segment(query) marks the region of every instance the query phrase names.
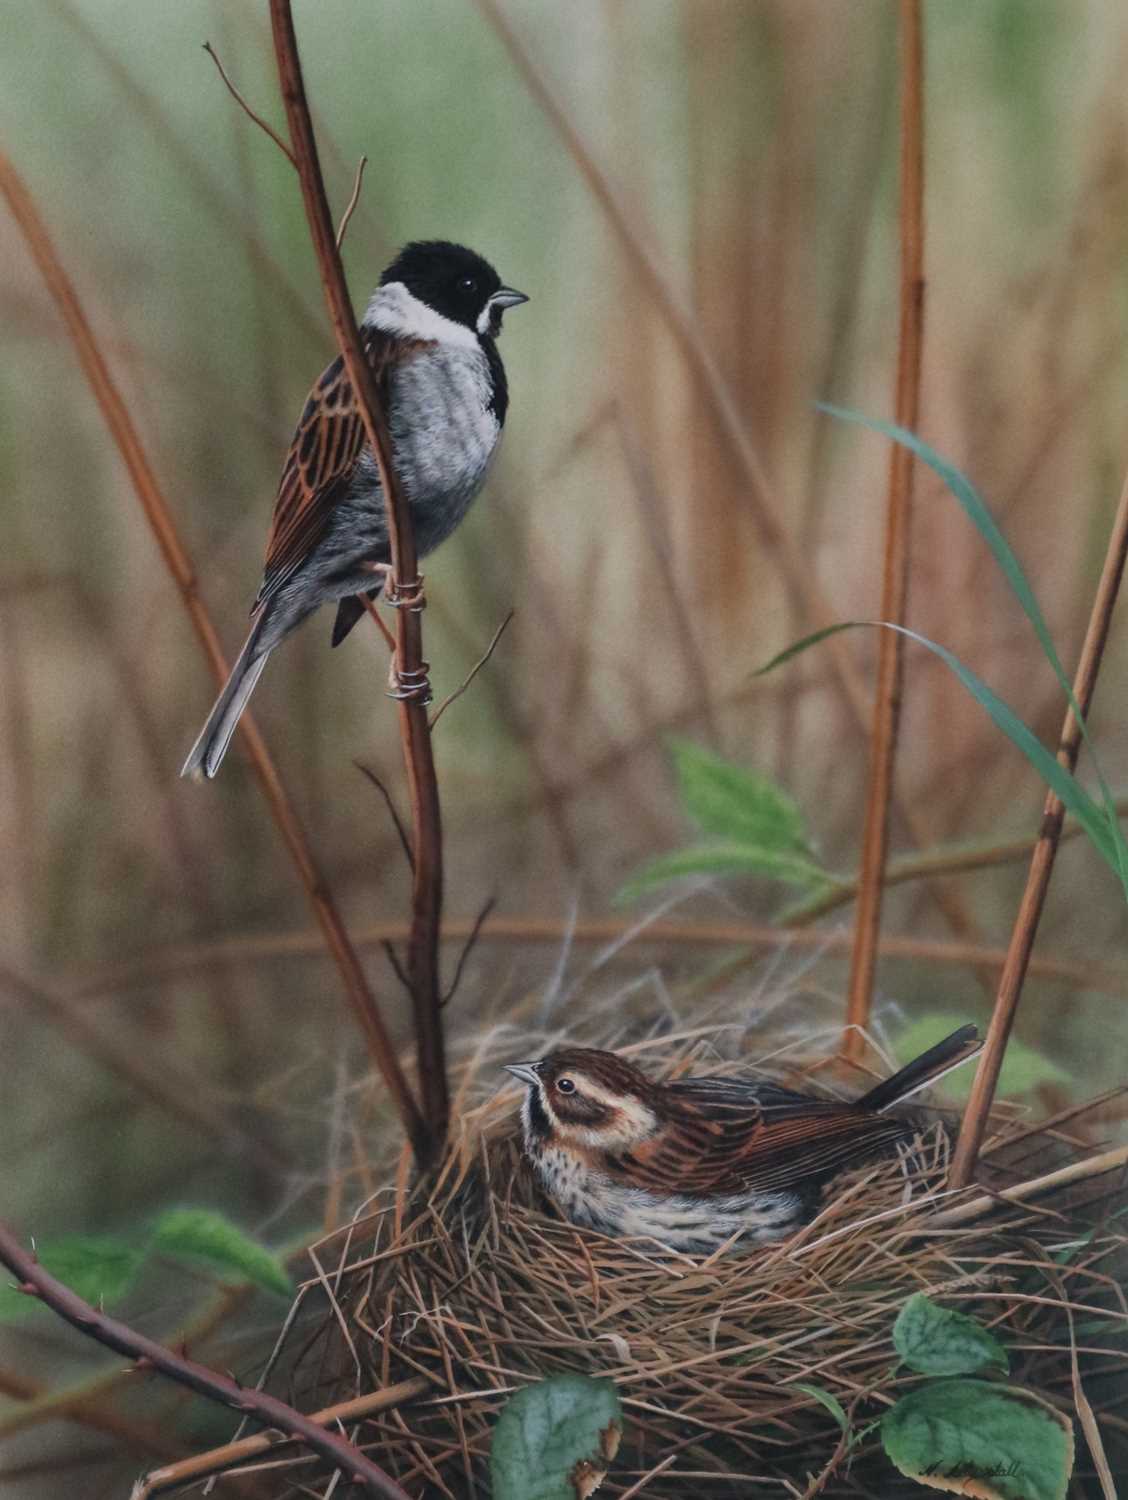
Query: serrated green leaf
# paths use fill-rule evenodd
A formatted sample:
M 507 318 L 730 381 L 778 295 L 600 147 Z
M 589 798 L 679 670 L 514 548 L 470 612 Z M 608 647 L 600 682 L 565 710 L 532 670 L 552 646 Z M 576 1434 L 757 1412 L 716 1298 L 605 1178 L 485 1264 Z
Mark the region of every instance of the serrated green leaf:
M 682 804 L 703 832 L 737 843 L 747 844 L 784 853 L 810 854 L 800 810 L 794 800 L 767 776 L 732 764 L 698 744 L 672 736 L 667 742 L 672 755 Z
M 526 1387 L 511 1397 L 502 1410 L 492 1436 L 490 1462 L 493 1500 L 583 1500 L 595 1491 L 618 1447 L 622 1426 L 621 1406 L 613 1381 L 578 1375 L 559 1375 Z
M 183 1208 L 167 1211 L 156 1223 L 152 1245 L 165 1254 L 204 1264 L 224 1281 L 250 1281 L 281 1296 L 291 1296 L 292 1282 L 278 1258 L 220 1214 L 203 1208 Z
M 922 1293 L 915 1293 L 901 1308 L 892 1331 L 893 1343 L 901 1359 L 913 1369 L 925 1374 L 943 1376 L 973 1373 L 986 1367 L 994 1366 L 1005 1372 L 1009 1369 L 1008 1355 L 1002 1345 L 974 1319 L 955 1310 L 940 1306 Z
M 738 843 L 717 843 L 691 847 L 658 857 L 648 863 L 625 883 L 616 896 L 616 902 L 626 903 L 668 881 L 693 875 L 750 874 L 809 890 L 822 890 L 834 882 L 824 869 L 801 856 Z
M 144 1258 L 143 1252 L 116 1238 L 73 1235 L 43 1242 L 37 1246 L 38 1260 L 45 1270 L 94 1307 L 111 1306 L 121 1300 L 132 1286 Z M 9 1282 L 0 1282 L 0 1322 L 20 1321 L 43 1307 L 39 1299 L 21 1292 Z
M 850 1424 L 846 1412 L 837 1399 L 832 1393 L 817 1385 L 803 1382 L 792 1382 L 788 1388 L 799 1391 L 811 1397 L 827 1410 L 835 1419 L 843 1433 L 848 1433 Z
M 1011 1097 L 1025 1093 L 1044 1083 L 1067 1083 L 1071 1075 L 1049 1058 L 1012 1036 L 1008 1041 L 997 1089 L 999 1097 Z M 907 1063 L 964 1023 L 966 1017 L 945 1013 L 932 1013 L 913 1023 L 897 1037 L 895 1049 L 899 1061 Z M 975 1072 L 974 1061 L 949 1073 L 943 1080 L 942 1088 L 954 1101 L 961 1102 L 967 1098 Z
M 851 621 L 827 628 L 805 637 L 767 663 L 756 675 L 761 675 L 832 635 L 844 630 L 866 627 L 894 630 L 926 648 L 941 659 L 987 712 L 997 726 L 1023 754 L 1083 827 L 1091 842 L 1121 880 L 1128 896 L 1128 873 L 1122 874 L 1122 836 L 1118 826 L 1111 828 L 1105 813 L 1049 750 L 1036 737 L 1010 707 L 948 649 L 907 627 L 881 621 Z
M 989 1500 L 1065 1500 L 1074 1454 L 1072 1426 L 1064 1416 L 1047 1403 L 1019 1388 L 966 1379 L 928 1382 L 905 1396 L 882 1418 L 881 1433 L 885 1451 L 900 1472 L 928 1486 L 955 1493 L 973 1493 Z M 974 1492 L 964 1488 L 968 1480 L 975 1484 Z
M 1010 547 L 986 505 L 968 478 L 915 434 L 902 426 L 821 402 L 815 406 L 835 418 L 880 432 L 909 450 L 934 471 L 957 500 L 989 548 L 998 567 L 1033 628 L 1045 656 L 1077 720 L 1092 759 L 1102 797 L 1102 814 L 1114 857 L 1114 867 L 1128 896 L 1128 849 L 1111 794 L 1087 726 L 1053 642 L 1046 620 L 1018 559 Z

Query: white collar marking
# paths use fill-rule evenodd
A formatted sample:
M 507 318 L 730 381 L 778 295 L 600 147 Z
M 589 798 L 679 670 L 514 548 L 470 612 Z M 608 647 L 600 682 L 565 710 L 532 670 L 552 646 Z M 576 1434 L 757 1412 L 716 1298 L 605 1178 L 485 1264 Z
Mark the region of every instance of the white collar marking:
M 478 338 L 473 330 L 442 315 L 414 296 L 402 282 L 393 282 L 378 288 L 372 297 L 364 314 L 363 324 L 399 337 L 439 342 L 444 345 L 480 350 Z

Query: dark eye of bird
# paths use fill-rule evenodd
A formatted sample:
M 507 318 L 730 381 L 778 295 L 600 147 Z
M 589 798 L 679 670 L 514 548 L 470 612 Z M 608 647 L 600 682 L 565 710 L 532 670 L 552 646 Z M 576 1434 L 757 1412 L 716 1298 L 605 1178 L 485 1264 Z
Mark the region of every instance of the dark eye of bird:
M 468 276 L 461 279 L 458 284 L 460 291 L 471 292 L 477 290 L 477 284 L 475 278 Z
M 575 1084 L 569 1077 L 562 1077 L 557 1082 L 556 1086 L 559 1092 L 566 1094 L 570 1094 L 575 1092 Z

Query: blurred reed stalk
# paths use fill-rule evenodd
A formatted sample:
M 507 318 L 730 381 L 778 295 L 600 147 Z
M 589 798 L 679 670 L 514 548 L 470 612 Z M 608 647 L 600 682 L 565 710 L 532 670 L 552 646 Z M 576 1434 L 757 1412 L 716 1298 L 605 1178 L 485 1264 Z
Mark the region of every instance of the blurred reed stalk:
M 98 345 L 73 286 L 61 264 L 31 195 L 9 159 L 0 151 L 0 187 L 45 282 L 62 315 L 89 384 L 128 471 L 136 495 L 219 686 L 227 679 L 227 666 L 215 627 L 200 596 L 197 576 L 135 426 Z M 252 717 L 245 714 L 239 726 L 256 778 L 296 868 L 365 1037 L 371 1058 L 383 1077 L 410 1138 L 423 1134 L 423 1120 L 404 1076 L 356 952 L 269 751 Z
M 801 617 L 817 629 L 836 623 L 839 615 L 812 572 L 808 556 L 789 530 L 760 452 L 748 432 L 746 419 L 710 348 L 649 247 L 653 238 L 637 231 L 609 181 L 496 0 L 474 0 L 480 12 L 501 40 L 535 103 L 555 130 L 571 160 L 602 210 L 639 283 L 650 298 L 682 354 L 704 408 L 709 411 L 746 486 L 750 512 L 767 551 L 774 557 Z M 825 646 L 834 665 L 836 685 L 854 721 L 865 729 L 870 724 L 872 709 L 863 676 L 841 637 L 831 636 Z M 981 930 L 961 892 L 943 881 L 929 880 L 928 892 L 956 934 L 970 944 L 982 942 Z M 924 808 L 908 802 L 891 786 L 894 807 L 917 847 L 927 849 L 937 842 Z
M 1028 968 L 1062 831 L 1064 808 L 1059 798 L 1050 791 L 1044 804 L 1040 836 L 1033 852 L 1026 883 L 1003 968 L 984 1050 L 980 1057 L 965 1110 L 951 1169 L 952 1186 L 966 1186 L 974 1174 L 1004 1055 Z M 1125 477 L 1073 685 L 1073 694 L 1083 716 L 1088 715 L 1119 589 L 1128 557 L 1128 476 Z M 1071 774 L 1076 766 L 1082 737 L 1081 725 L 1071 706 L 1065 716 L 1057 759 Z
M 862 853 L 847 1003 L 844 1053 L 855 1061 L 861 1054 L 870 1014 L 877 959 L 902 692 L 904 636 L 898 631 L 880 630 Z M 899 234 L 900 238 L 899 325 L 894 421 L 911 431 L 916 429 L 919 414 L 924 322 L 924 192 L 923 127 L 924 51 L 921 0 L 900 0 L 901 89 Z M 898 625 L 906 623 L 909 578 L 909 553 L 914 457 L 903 444 L 893 444 L 891 451 L 884 554 L 881 619 Z
M 388 525 L 393 591 L 397 597 L 395 671 L 399 686 L 399 722 L 412 811 L 412 917 L 408 944 L 407 973 L 413 1009 L 423 1114 L 410 1122 L 408 1132 L 418 1166 L 431 1163 L 445 1140 L 449 1110 L 439 974 L 439 936 L 443 886 L 441 817 L 427 706 L 431 695 L 422 650 L 421 610 L 424 603 L 410 515 L 390 459 L 390 436 L 376 379 L 363 350 L 344 275 L 312 127 L 289 0 L 270 0 L 271 24 L 279 79 L 307 216 L 330 317 L 381 479 Z

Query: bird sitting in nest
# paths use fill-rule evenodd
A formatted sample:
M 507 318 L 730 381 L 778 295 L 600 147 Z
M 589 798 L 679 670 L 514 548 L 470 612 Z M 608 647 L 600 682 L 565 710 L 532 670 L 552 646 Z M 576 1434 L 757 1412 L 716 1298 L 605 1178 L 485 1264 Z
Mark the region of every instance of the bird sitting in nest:
M 650 1237 L 676 1251 L 707 1255 L 734 1239 L 752 1245 L 785 1238 L 817 1215 L 823 1188 L 838 1172 L 907 1142 L 914 1134 L 913 1122 L 884 1113 L 981 1050 L 975 1026 L 963 1026 L 852 1103 L 811 1096 L 768 1083 L 744 1078 L 703 1077 L 658 1084 L 615 1053 L 585 1048 L 561 1048 L 536 1061 L 506 1065 L 527 1086 L 522 1111 L 525 1151 L 542 1186 L 562 1214 L 573 1222 L 617 1237 Z

